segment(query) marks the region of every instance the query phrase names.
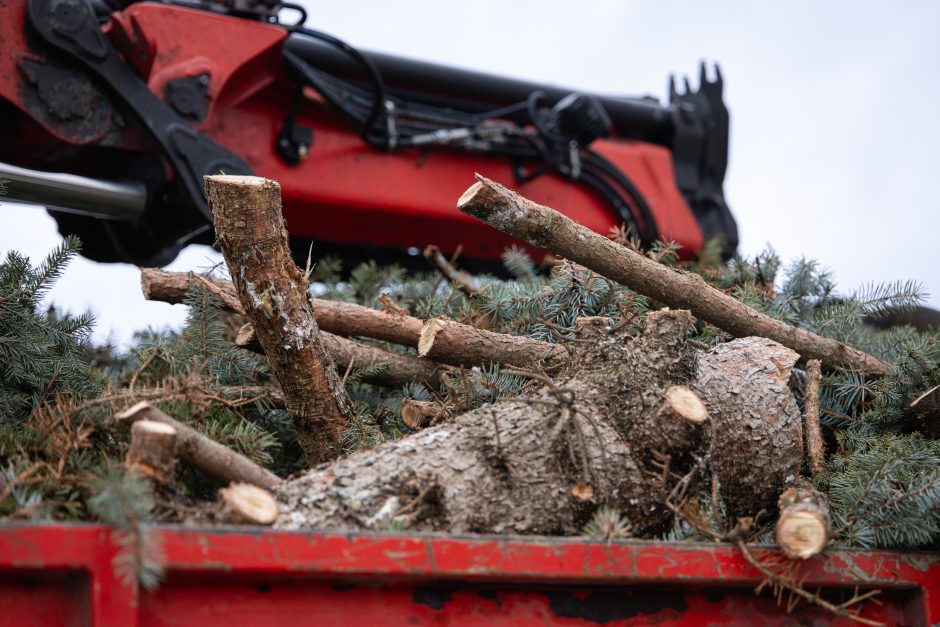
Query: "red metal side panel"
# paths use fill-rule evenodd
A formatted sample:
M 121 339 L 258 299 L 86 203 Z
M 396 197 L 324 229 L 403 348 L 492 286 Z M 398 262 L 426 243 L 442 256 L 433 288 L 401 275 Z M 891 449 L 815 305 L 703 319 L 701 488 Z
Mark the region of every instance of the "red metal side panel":
M 115 578 L 113 566 L 118 550 L 111 531 L 98 526 L 10 525 L 0 527 L 0 624 L 232 627 L 238 625 L 289 627 L 296 625 L 558 625 L 733 624 L 737 625 L 850 624 L 814 607 L 802 606 L 789 616 L 769 595 L 754 596 L 753 589 L 762 576 L 730 546 L 635 542 L 604 544 L 567 539 L 467 537 L 416 535 L 256 532 L 242 530 L 161 528 L 155 531 L 163 550 L 166 579 L 156 592 L 138 591 Z M 881 589 L 880 604 L 867 604 L 864 616 L 892 624 L 920 625 L 940 621 L 940 559 L 939 555 L 837 551 L 805 563 L 801 575 L 807 588 L 823 587 L 831 600 L 842 600 L 855 589 Z

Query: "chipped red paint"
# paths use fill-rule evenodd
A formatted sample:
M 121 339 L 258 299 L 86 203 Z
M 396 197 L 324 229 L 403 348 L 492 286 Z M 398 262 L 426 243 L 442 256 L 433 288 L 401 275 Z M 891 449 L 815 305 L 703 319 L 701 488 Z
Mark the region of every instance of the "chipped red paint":
M 221 528 L 201 529 L 158 527 L 153 532 L 162 548 L 166 580 L 152 593 L 121 582 L 113 566 L 120 549 L 112 529 L 90 525 L 2 525 L 0 535 L 0 624 L 18 625 L 171 626 L 254 626 L 410 624 L 566 625 L 717 624 L 853 624 L 804 605 L 788 616 L 767 593 L 755 597 L 752 589 L 762 578 L 731 545 L 671 544 L 648 542 L 599 543 L 555 538 L 271 532 Z M 835 551 L 806 563 L 801 574 L 808 588 L 823 587 L 836 599 L 855 589 L 881 589 L 881 605 L 869 603 L 864 615 L 893 624 L 928 624 L 940 621 L 940 554 Z

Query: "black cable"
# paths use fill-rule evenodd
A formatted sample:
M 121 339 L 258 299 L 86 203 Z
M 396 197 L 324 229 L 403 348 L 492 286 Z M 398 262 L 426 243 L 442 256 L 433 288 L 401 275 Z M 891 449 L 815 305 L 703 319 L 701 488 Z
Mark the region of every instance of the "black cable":
M 648 203 L 632 181 L 623 171 L 601 155 L 589 148 L 584 148 L 582 155 L 582 160 L 586 169 L 597 168 L 612 179 L 625 190 L 642 217 L 644 230 L 636 232 L 645 246 L 650 245 L 658 239 L 659 235 L 655 220 Z
M 375 145 L 370 136 L 376 121 L 385 109 L 386 91 L 383 79 L 374 63 L 355 48 L 343 41 L 329 34 L 299 25 L 289 28 L 290 31 L 322 41 L 339 49 L 352 58 L 368 75 L 372 84 L 373 92 L 373 101 L 371 110 L 361 130 L 362 137 L 368 143 Z M 386 136 L 384 147 L 388 147 L 389 138 Z M 290 54 L 285 48 L 285 54 Z

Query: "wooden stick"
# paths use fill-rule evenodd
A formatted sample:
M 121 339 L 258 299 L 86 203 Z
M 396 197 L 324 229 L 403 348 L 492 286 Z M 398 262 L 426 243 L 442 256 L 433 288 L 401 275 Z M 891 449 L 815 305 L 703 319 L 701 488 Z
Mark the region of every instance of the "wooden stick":
M 280 187 L 276 182 L 254 176 L 208 176 L 204 178 L 209 206 L 213 213 L 217 241 L 222 251 L 245 315 L 252 323 L 272 371 L 280 384 L 300 443 L 312 465 L 334 458 L 341 454 L 340 438 L 353 411 L 351 402 L 329 354 L 325 349 L 307 290 L 308 285 L 303 273 L 294 263 L 288 245 L 288 237 L 281 210 Z
M 466 274 L 460 272 L 446 259 L 437 246 L 429 245 L 424 248 L 423 254 L 426 259 L 449 281 L 454 284 L 469 298 L 473 298 L 479 296 L 479 291 L 472 286 Z
M 697 274 L 679 271 L 657 263 L 577 223 L 553 209 L 539 205 L 484 177 L 477 175 L 478 182 L 471 186 L 458 200 L 457 207 L 463 212 L 475 217 L 499 230 L 539 247 L 561 255 L 674 309 L 688 309 L 697 317 L 722 329 L 736 337 L 759 336 L 772 339 L 796 351 L 805 359 L 819 359 L 827 363 L 849 367 L 879 376 L 887 373 L 888 365 L 874 356 L 831 339 L 822 337 L 759 312 L 708 284 Z
M 568 350 L 563 345 L 547 343 L 523 336 L 514 336 L 485 330 L 441 317 L 425 321 L 420 332 L 417 347 L 419 356 L 445 363 L 475 365 L 493 362 L 522 367 L 540 366 L 552 369 L 565 363 L 571 358 Z
M 803 479 L 795 486 L 789 488 L 782 493 L 778 502 L 780 515 L 775 526 L 775 541 L 787 556 L 796 559 L 807 559 L 820 553 L 832 537 L 830 510 L 827 497 L 813 488 L 811 483 Z
M 422 429 L 431 425 L 434 420 L 444 414 L 445 410 L 440 404 L 429 401 L 423 401 L 411 399 L 403 399 L 401 402 L 401 414 L 402 420 L 408 428 L 414 431 Z
M 406 384 L 414 382 L 428 383 L 433 387 L 440 387 L 441 365 L 433 361 L 409 355 L 395 353 L 357 342 L 325 332 L 320 332 L 324 345 L 334 361 L 338 370 L 345 371 L 351 364 L 358 369 L 370 368 L 374 366 L 386 366 L 382 371 L 371 377 L 364 376 L 361 380 L 373 384 L 391 388 L 399 388 Z M 234 343 L 239 347 L 263 354 L 263 350 L 255 335 L 253 327 L 249 323 L 241 327 Z
M 141 402 L 113 416 L 117 421 L 132 425 L 140 420 L 156 421 L 170 426 L 176 430 L 176 455 L 184 462 L 223 482 L 242 482 L 266 488 L 272 488 L 283 482 L 278 476 L 256 464 L 246 457 L 196 431 L 154 407 L 149 402 Z
M 267 490 L 247 483 L 233 483 L 219 491 L 219 498 L 221 506 L 221 521 L 239 524 L 270 525 L 274 523 L 279 513 L 279 508 L 276 500 Z
M 125 466 L 128 471 L 135 471 L 159 483 L 166 484 L 172 481 L 176 458 L 175 449 L 178 430 L 170 425 L 162 422 L 150 420 L 139 420 L 132 425 L 130 442 L 125 460 Z
M 811 476 L 816 477 L 824 468 L 824 443 L 819 420 L 819 398 L 821 375 L 821 362 L 816 359 L 812 359 L 807 362 L 804 398 L 803 426 L 807 460 Z
M 437 362 L 460 366 L 475 366 L 487 363 L 503 363 L 526 367 L 546 357 L 551 363 L 566 360 L 568 353 L 564 347 L 521 336 L 512 336 L 485 330 L 453 321 L 447 321 L 448 332 L 440 335 L 434 332 L 433 350 L 423 355 Z M 417 348 L 426 322 L 418 318 L 393 314 L 350 303 L 310 298 L 317 322 L 322 330 L 342 336 L 362 336 Z M 188 274 L 166 272 L 161 270 L 144 268 L 141 272 L 141 284 L 146 299 L 175 303 L 182 302 L 188 289 L 190 279 Z M 229 296 L 235 290 L 230 282 L 203 278 L 206 285 L 210 285 L 223 303 L 237 313 L 245 313 L 240 303 L 234 307 Z

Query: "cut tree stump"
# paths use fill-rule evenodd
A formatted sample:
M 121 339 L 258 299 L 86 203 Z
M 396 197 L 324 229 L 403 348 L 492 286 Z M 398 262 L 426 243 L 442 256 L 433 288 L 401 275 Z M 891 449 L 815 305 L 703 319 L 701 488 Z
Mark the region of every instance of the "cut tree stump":
M 287 410 L 293 421 L 299 441 L 311 466 L 342 454 L 340 439 L 354 410 L 333 361 L 323 343 L 308 292 L 308 285 L 303 273 L 294 263 L 289 249 L 287 232 L 281 211 L 280 187 L 276 182 L 253 176 L 206 176 L 205 181 L 208 204 L 213 213 L 217 243 L 221 249 L 245 315 L 252 324 L 272 370 L 283 391 Z
M 234 483 L 219 491 L 219 499 L 221 507 L 221 511 L 219 515 L 220 521 L 235 524 L 270 525 L 274 523 L 279 511 L 278 505 L 271 493 L 264 489 L 254 485 L 242 483 Z
M 409 429 L 415 431 L 428 427 L 438 418 L 444 415 L 445 411 L 443 407 L 439 404 L 431 401 L 425 401 L 410 399 L 403 399 L 401 402 L 401 416 L 402 420 Z
M 798 484 L 785 490 L 779 498 L 778 506 L 780 513 L 775 528 L 775 541 L 787 556 L 796 559 L 807 559 L 821 553 L 832 536 L 829 502 L 826 495 L 814 489 L 809 481 L 801 480 Z
M 580 264 L 641 294 L 670 307 L 689 310 L 697 317 L 737 337 L 756 336 L 769 338 L 795 351 L 805 359 L 818 359 L 831 364 L 851 367 L 875 376 L 888 373 L 888 365 L 874 356 L 834 340 L 820 336 L 773 318 L 754 309 L 708 284 L 697 274 L 680 271 L 658 263 L 579 224 L 555 210 L 535 203 L 493 181 L 477 174 L 477 182 L 462 195 L 457 204 L 458 209 L 508 234 Z
M 692 473 L 694 485 L 708 485 L 707 468 L 716 463 L 723 471 L 735 464 L 740 480 L 721 485 L 721 497 L 735 504 L 737 514 L 752 515 L 767 501 L 773 502 L 796 475 L 802 456 L 798 408 L 776 362 L 788 369 L 797 356 L 790 350 L 764 338 L 744 338 L 702 354 L 685 339 L 693 324 L 690 312 L 665 310 L 647 315 L 643 331 L 633 336 L 615 330 L 578 344 L 570 368 L 522 399 L 506 399 L 463 413 L 405 438 L 331 462 L 279 486 L 274 493 L 283 506 L 276 526 L 290 529 L 327 527 L 345 529 L 386 528 L 391 525 L 417 530 L 446 530 L 450 532 L 577 534 L 600 506 L 612 507 L 625 516 L 637 536 L 654 537 L 673 525 L 673 509 L 683 504 L 666 502 L 679 477 Z M 672 460 L 666 473 L 656 464 L 645 435 L 666 420 L 692 424 L 699 430 L 696 438 L 680 431 L 674 441 L 659 441 Z M 703 401 L 708 417 L 697 423 L 702 414 L 695 397 Z M 716 433 L 722 433 L 721 446 L 713 442 Z
M 224 483 L 235 482 L 243 482 L 266 488 L 272 488 L 283 482 L 277 475 L 259 466 L 244 456 L 196 431 L 154 407 L 148 402 L 141 402 L 113 416 L 117 421 L 132 425 L 140 421 L 156 422 L 165 424 L 174 429 L 176 434 L 176 456 L 189 465 Z
M 125 468 L 129 471 L 135 471 L 149 478 L 158 483 L 165 484 L 172 482 L 176 459 L 176 454 L 175 450 L 178 431 L 172 425 L 152 420 L 140 420 L 132 424 L 129 445 L 125 460 Z

